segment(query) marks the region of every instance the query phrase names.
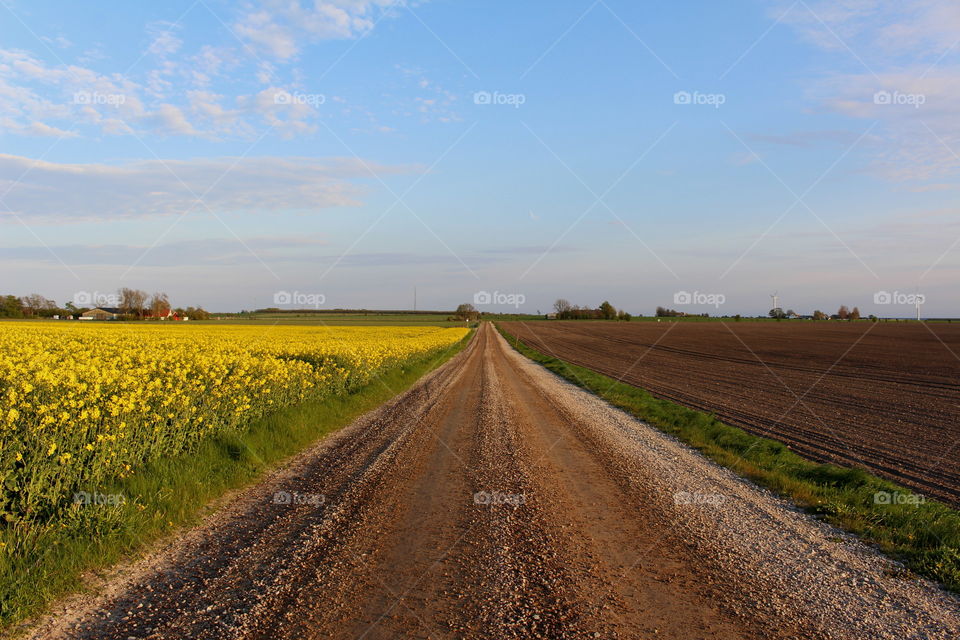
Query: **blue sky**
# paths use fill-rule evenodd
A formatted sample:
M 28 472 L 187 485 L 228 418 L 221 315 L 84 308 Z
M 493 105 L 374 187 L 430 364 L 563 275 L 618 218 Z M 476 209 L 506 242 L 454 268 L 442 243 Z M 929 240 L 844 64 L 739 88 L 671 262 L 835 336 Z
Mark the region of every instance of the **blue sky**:
M 673 306 L 679 292 L 721 295 L 724 305 L 689 304 L 688 312 L 763 314 L 776 290 L 784 306 L 805 313 L 846 304 L 883 316 L 911 315 L 912 306 L 879 304 L 878 292 L 925 295 L 925 316 L 960 315 L 956 285 L 960 262 L 960 223 L 956 208 L 960 122 L 953 116 L 960 93 L 960 7 L 942 0 L 643 2 L 620 0 L 529 2 L 346 0 L 321 1 L 32 3 L 4 0 L 0 13 L 0 252 L 4 293 L 40 292 L 62 303 L 82 292 L 110 292 L 121 286 L 167 291 L 175 303 L 225 310 L 271 306 L 278 291 L 312 295 L 327 307 L 409 308 L 416 285 L 420 308 L 450 308 L 482 291 L 521 295 L 523 311 L 546 311 L 558 296 L 589 306 L 608 299 L 620 308 L 648 314 L 659 304 Z

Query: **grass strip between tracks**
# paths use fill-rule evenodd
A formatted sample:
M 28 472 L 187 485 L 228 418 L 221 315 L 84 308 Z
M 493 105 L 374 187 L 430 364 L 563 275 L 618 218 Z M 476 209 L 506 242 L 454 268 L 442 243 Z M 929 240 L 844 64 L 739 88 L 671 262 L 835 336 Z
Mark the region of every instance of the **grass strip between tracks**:
M 0 531 L 0 628 L 10 631 L 13 625 L 42 611 L 53 599 L 84 587 L 84 573 L 103 570 L 181 527 L 194 525 L 216 505 L 210 503 L 236 489 L 251 484 L 271 468 L 413 386 L 416 381 L 463 350 L 475 332 L 471 332 L 453 347 L 424 355 L 378 377 L 368 385 L 348 395 L 288 407 L 253 422 L 243 434 L 211 437 L 192 453 L 151 464 L 133 476 L 103 489 L 104 496 L 123 496 L 123 505 L 92 505 L 76 512 L 76 520 L 53 527 Z
M 498 326 L 499 331 L 518 352 L 553 372 L 645 422 L 681 440 L 714 461 L 790 500 L 807 511 L 821 516 L 834 525 L 856 534 L 910 568 L 896 577 L 911 579 L 915 572 L 939 583 L 954 593 L 960 593 L 960 512 L 942 503 L 927 499 L 903 487 L 859 469 L 812 462 L 796 454 L 781 442 L 752 435 L 739 428 L 724 424 L 714 416 L 655 397 L 646 391 L 583 367 L 571 364 L 530 347 Z

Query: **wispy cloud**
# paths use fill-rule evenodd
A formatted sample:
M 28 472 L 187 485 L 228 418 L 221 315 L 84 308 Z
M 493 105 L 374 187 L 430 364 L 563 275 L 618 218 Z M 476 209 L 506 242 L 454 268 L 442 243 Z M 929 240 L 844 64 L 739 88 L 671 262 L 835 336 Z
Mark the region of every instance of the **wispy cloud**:
M 785 22 L 792 25 L 806 40 L 834 55 L 833 69 L 845 69 L 841 72 L 831 71 L 812 83 L 809 92 L 811 98 L 825 108 L 852 118 L 867 119 L 880 123 L 869 146 L 874 155 L 872 163 L 873 170 L 888 179 L 921 182 L 955 174 L 960 168 L 960 161 L 954 152 L 960 149 L 960 124 L 955 117 L 955 106 L 960 98 L 960 6 L 953 0 L 811 0 L 789 14 Z
M 0 126 L 4 131 L 26 136 L 63 135 L 57 131 L 81 136 L 154 134 L 215 139 L 256 137 L 255 129 L 271 128 L 284 137 L 312 134 L 325 97 L 312 94 L 302 98 L 298 89 L 305 74 L 289 67 L 306 46 L 323 40 L 360 38 L 372 31 L 378 22 L 407 4 L 404 0 L 328 0 L 304 4 L 299 0 L 267 0 L 238 7 L 233 17 L 214 15 L 229 33 L 227 43 L 191 43 L 180 22 L 156 21 L 143 26 L 147 43 L 141 54 L 125 69 L 102 72 L 93 68 L 103 55 L 88 51 L 79 58 L 54 53 L 51 57 L 17 49 L 0 49 Z M 441 96 L 426 98 L 421 110 L 433 111 L 451 96 L 440 90 Z M 46 47 L 68 48 L 72 44 L 62 37 L 43 39 Z M 215 80 L 224 85 L 212 93 L 209 88 Z
M 348 39 L 363 36 L 374 28 L 376 21 L 384 12 L 405 4 L 404 0 L 338 0 L 326 1 L 318 0 L 305 6 L 298 0 L 268 0 L 249 8 L 233 24 L 234 31 L 260 53 L 281 60 L 287 60 L 296 57 L 306 43 L 330 39 Z
M 810 147 L 825 143 L 849 146 L 856 142 L 862 134 L 858 132 L 843 130 L 817 130 L 813 131 L 798 131 L 785 134 L 769 134 L 753 133 L 744 135 L 746 140 L 770 144 L 801 147 Z
M 321 159 L 260 157 L 138 161 L 119 165 L 40 162 L 23 157 L 0 154 L 0 193 L 6 193 L 0 206 L 0 220 L 4 213 L 15 213 L 27 219 L 38 218 L 72 221 L 180 214 L 189 210 L 205 211 L 208 207 L 216 213 L 282 211 L 316 212 L 329 207 L 358 205 L 362 189 L 353 179 L 369 177 L 369 167 L 381 175 L 416 172 L 421 169 L 411 166 L 385 166 L 350 158 Z M 203 204 L 198 203 L 195 194 L 203 194 Z

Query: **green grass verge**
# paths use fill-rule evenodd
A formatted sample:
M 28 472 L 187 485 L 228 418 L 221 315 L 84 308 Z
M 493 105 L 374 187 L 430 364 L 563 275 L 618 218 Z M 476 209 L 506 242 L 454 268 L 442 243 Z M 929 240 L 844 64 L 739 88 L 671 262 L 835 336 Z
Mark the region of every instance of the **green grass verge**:
M 57 597 L 84 588 L 83 574 L 104 569 L 142 550 L 146 545 L 178 529 L 198 522 L 209 510 L 209 503 L 229 491 L 251 484 L 266 471 L 320 439 L 411 387 L 417 380 L 461 351 L 473 335 L 473 331 L 452 348 L 428 354 L 386 373 L 363 388 L 348 395 L 288 407 L 252 423 L 246 431 L 238 435 L 211 437 L 192 453 L 151 464 L 125 480 L 98 490 L 104 496 L 124 496 L 123 504 L 78 506 L 66 521 L 54 525 L 11 528 L 0 532 L 0 629 L 7 629 L 37 613 Z
M 741 429 L 724 424 L 713 416 L 657 398 L 644 390 L 621 382 L 583 367 L 577 366 L 539 352 L 498 327 L 499 331 L 517 351 L 551 371 L 693 447 L 714 461 L 790 500 L 810 512 L 821 515 L 830 523 L 856 534 L 919 574 L 938 582 L 954 593 L 960 593 L 960 512 L 942 503 L 926 499 L 903 487 L 859 469 L 814 463 L 796 454 L 781 442 L 752 435 Z

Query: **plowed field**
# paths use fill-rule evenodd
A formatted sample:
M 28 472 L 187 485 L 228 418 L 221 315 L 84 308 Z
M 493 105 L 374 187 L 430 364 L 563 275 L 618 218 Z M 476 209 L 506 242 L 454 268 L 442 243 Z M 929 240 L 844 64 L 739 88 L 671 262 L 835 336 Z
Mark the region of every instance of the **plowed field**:
M 956 505 L 960 503 L 960 326 L 943 323 L 875 323 L 727 322 L 693 323 L 664 321 L 659 323 L 555 322 L 503 323 L 506 330 L 537 350 L 648 390 L 656 396 L 714 414 L 726 422 L 789 444 L 794 451 L 811 459 L 861 467 Z

